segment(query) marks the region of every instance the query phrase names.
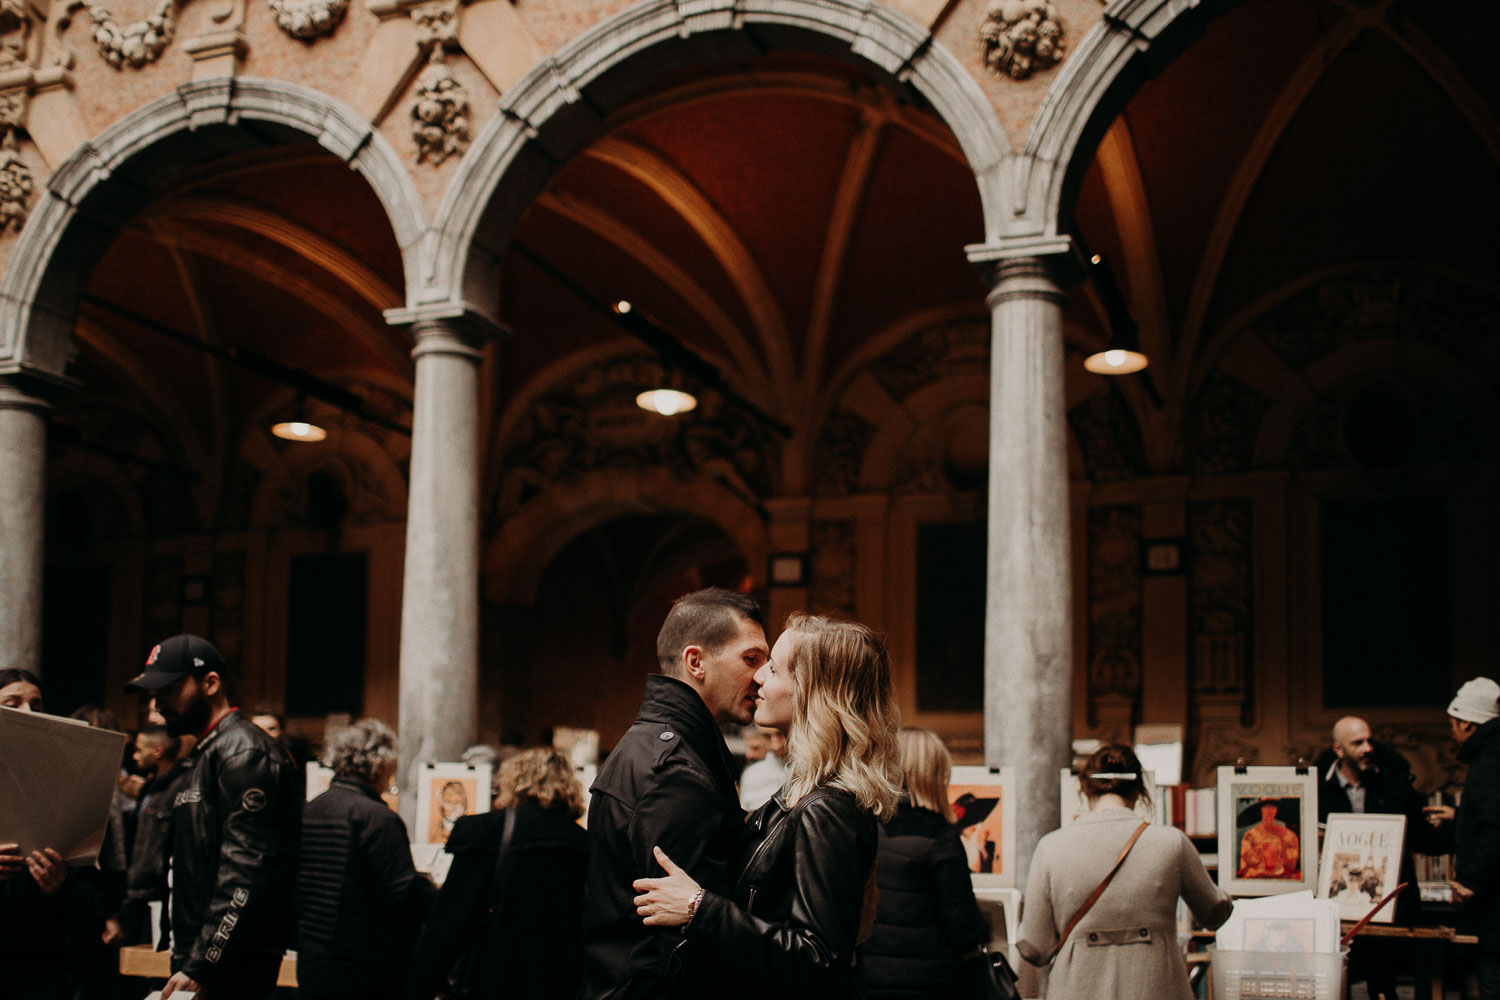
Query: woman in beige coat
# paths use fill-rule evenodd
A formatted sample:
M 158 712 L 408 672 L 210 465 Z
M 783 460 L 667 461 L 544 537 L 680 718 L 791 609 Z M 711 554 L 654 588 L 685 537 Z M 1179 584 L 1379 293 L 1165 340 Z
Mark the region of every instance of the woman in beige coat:
M 1060 1000 L 1135 998 L 1191 1000 L 1184 956 L 1176 935 L 1177 899 L 1182 896 L 1201 925 L 1215 929 L 1229 917 L 1233 904 L 1228 895 L 1214 885 L 1192 844 L 1180 830 L 1155 824 L 1144 831 L 1106 890 L 1062 945 L 1048 978 L 1048 996 Z M 1025 893 L 1018 947 L 1021 954 L 1030 963 L 1042 966 L 1068 923 L 1107 874 L 1141 821 L 1132 808 L 1145 793 L 1139 761 L 1128 746 L 1104 746 L 1091 756 L 1080 779 L 1091 809 L 1069 826 L 1044 836 L 1036 848 Z

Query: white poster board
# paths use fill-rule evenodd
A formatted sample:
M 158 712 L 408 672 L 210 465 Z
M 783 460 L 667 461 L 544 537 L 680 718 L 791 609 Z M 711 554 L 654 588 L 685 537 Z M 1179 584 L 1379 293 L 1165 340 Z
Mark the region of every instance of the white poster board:
M 1406 818 L 1398 814 L 1330 813 L 1327 820 L 1316 896 L 1338 902 L 1341 920 L 1359 920 L 1398 884 Z M 1375 923 L 1391 923 L 1394 919 L 1394 903 L 1385 907 L 1371 919 Z
M 1228 766 L 1218 768 L 1218 884 L 1234 896 L 1262 896 L 1313 889 L 1316 884 L 1317 775 L 1292 767 L 1255 766 L 1238 770 Z
M 456 820 L 466 815 L 474 815 L 489 812 L 491 803 L 491 765 L 484 763 L 443 762 L 426 764 L 418 769 L 417 808 L 416 826 L 412 833 L 413 845 L 445 845 Z
M 124 734 L 91 727 L 81 721 L 10 709 L 0 709 L 0 817 L 4 817 L 0 840 L 17 843 L 21 856 L 47 847 L 58 851 L 70 865 L 93 864 L 102 842 L 127 738 Z
M 953 806 L 960 835 L 975 886 L 1015 887 L 1016 883 L 1015 839 L 1013 833 L 1016 821 L 1016 780 L 1013 768 L 992 769 L 978 766 L 953 767 L 948 788 L 948 800 Z

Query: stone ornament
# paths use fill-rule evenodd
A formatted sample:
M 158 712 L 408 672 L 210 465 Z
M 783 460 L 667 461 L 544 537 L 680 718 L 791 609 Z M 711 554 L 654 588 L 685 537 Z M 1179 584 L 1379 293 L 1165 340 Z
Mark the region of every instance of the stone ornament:
M 1019 80 L 1029 78 L 1034 71 L 1047 69 L 1061 61 L 1065 54 L 1064 28 L 1054 3 L 1049 0 L 992 0 L 986 8 L 980 36 L 986 66 L 995 73 Z
M 34 187 L 34 181 L 31 171 L 19 155 L 15 128 L 6 130 L 5 139 L 0 144 L 0 232 L 19 232 L 25 224 Z
M 306 41 L 331 35 L 343 20 L 349 5 L 348 0 L 269 0 L 269 6 L 279 27 L 290 36 Z
M 470 99 L 468 93 L 452 75 L 445 62 L 447 50 L 457 47 L 458 0 L 438 0 L 413 8 L 410 15 L 426 36 L 420 44 L 429 54 L 429 64 L 418 77 L 416 98 L 411 110 L 413 138 L 417 148 L 416 159 L 417 164 L 430 161 L 437 166 L 450 156 L 462 155 L 470 143 Z
M 447 157 L 461 155 L 470 144 L 470 102 L 468 93 L 452 75 L 440 56 L 441 49 L 436 49 L 433 61 L 423 70 L 419 78 L 416 99 L 412 108 L 412 135 L 417 147 L 416 162 L 420 164 L 429 160 L 439 166 Z
M 171 42 L 175 34 L 177 11 L 177 0 L 162 0 L 148 18 L 122 26 L 103 5 L 92 0 L 86 0 L 82 4 L 94 25 L 92 37 L 102 57 L 118 70 L 126 66 L 138 68 L 154 63 Z

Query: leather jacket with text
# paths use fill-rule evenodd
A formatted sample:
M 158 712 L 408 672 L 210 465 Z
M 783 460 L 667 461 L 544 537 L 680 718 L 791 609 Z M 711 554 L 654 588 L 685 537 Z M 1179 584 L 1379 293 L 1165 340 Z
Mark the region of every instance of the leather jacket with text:
M 188 760 L 189 769 L 173 800 L 172 966 L 206 986 L 233 978 L 243 956 L 282 952 L 290 942 L 290 930 L 295 924 L 293 900 L 302 798 L 294 766 L 279 744 L 234 710 L 199 741 Z
M 820 786 L 788 808 L 781 792 L 749 817 L 746 829 L 743 867 L 729 898 L 707 891 L 686 931 L 689 942 L 712 952 L 718 963 L 735 974 L 723 976 L 733 995 L 762 997 L 772 988 L 780 998 L 837 998 L 851 995 L 855 985 L 853 965 L 867 883 L 873 871 L 878 839 L 878 822 L 844 790 Z

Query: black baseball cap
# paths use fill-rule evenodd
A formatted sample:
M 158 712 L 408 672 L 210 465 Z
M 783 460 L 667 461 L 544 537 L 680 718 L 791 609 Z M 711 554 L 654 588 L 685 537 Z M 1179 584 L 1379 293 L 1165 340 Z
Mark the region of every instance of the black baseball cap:
M 223 675 L 227 670 L 227 665 L 215 647 L 206 640 L 197 636 L 182 634 L 165 640 L 154 647 L 146 659 L 146 671 L 125 684 L 125 691 L 156 691 L 189 674 L 201 677 L 210 672 L 217 672 Z

